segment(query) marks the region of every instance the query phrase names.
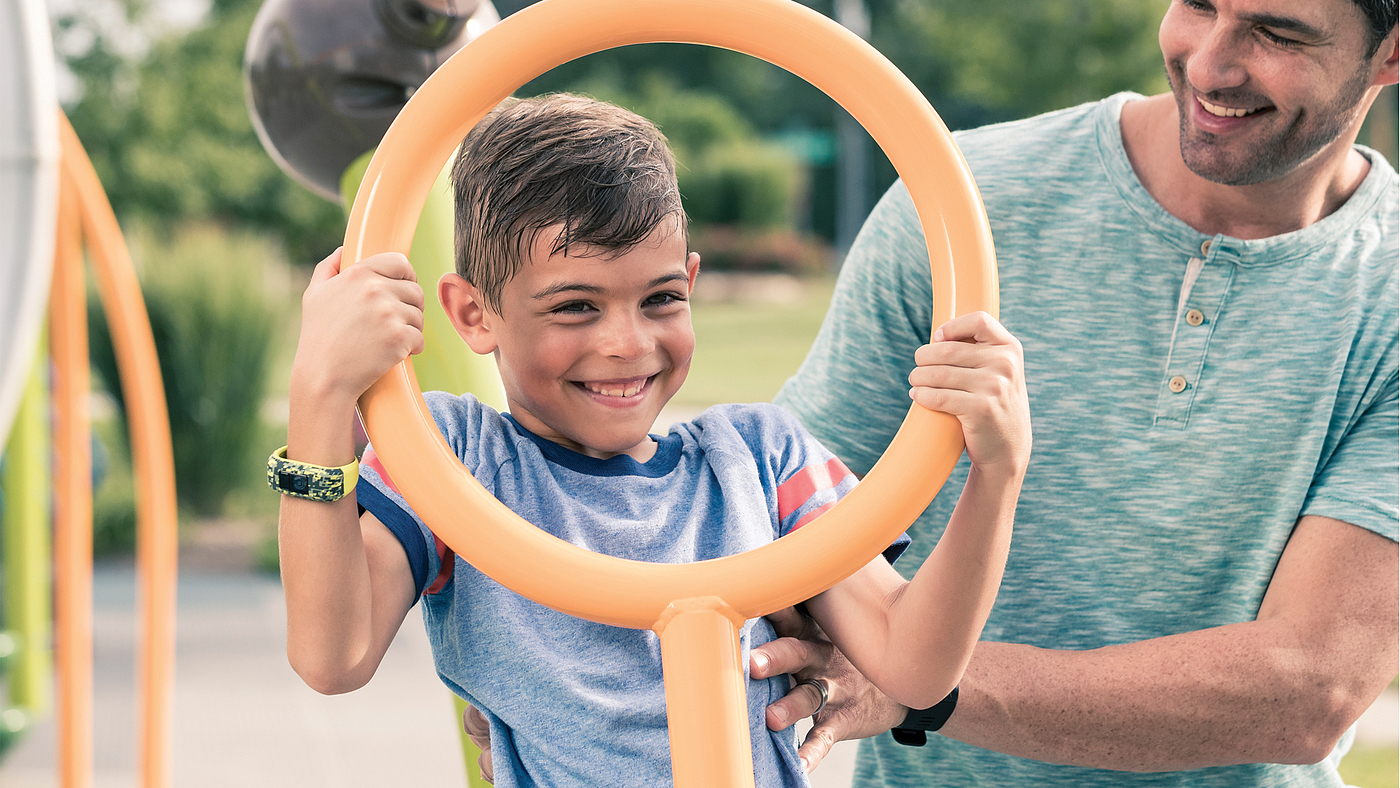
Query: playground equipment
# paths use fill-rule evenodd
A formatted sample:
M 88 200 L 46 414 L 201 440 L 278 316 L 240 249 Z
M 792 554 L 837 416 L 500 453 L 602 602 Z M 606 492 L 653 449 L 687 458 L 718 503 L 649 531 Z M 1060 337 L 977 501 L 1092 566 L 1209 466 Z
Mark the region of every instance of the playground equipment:
M 269 0 L 261 8 L 251 28 L 244 58 L 244 93 L 249 112 L 263 147 L 285 173 L 318 195 L 340 203 L 348 214 L 375 148 L 407 100 L 440 64 L 500 20 L 490 0 L 461 0 L 448 4 L 419 0 Z M 483 402 L 504 410 L 505 396 L 492 359 L 460 352 L 451 323 L 441 309 L 425 311 L 425 350 L 416 358 L 424 386 L 434 390 L 475 393 Z M 453 203 L 444 166 L 419 217 L 409 255 L 419 281 L 430 284 L 453 269 L 452 245 Z M 470 786 L 484 786 L 474 766 L 481 751 L 465 737 L 459 722 L 466 703 L 452 695 Z
M 49 711 L 49 636 L 55 642 L 59 785 L 78 788 L 92 783 L 91 436 L 88 412 L 88 352 L 82 254 L 86 240 L 115 345 L 128 412 L 138 504 L 138 567 L 142 615 L 138 728 L 140 784 L 145 788 L 167 788 L 170 783 L 170 713 L 173 685 L 176 531 L 173 466 L 162 382 L 139 287 L 111 207 L 76 135 L 56 108 L 47 15 L 38 0 L 8 0 L 0 5 L 0 105 L 8 109 L 0 118 L 0 198 L 0 240 L 6 244 L 0 266 L 0 435 L 6 436 L 3 512 L 5 625 L 13 631 L 0 637 L 0 660 L 8 670 L 8 700 L 17 708 L 0 710 L 0 744 L 21 732 L 33 718 Z M 45 369 L 52 369 L 53 469 L 50 473 L 49 414 Z M 37 352 L 46 302 L 49 316 L 48 358 Z M 50 478 L 54 503 L 52 525 L 49 518 Z M 53 528 L 51 585 L 49 532 Z
M 51 273 L 57 212 L 59 153 L 52 51 L 47 16 L 41 3 L 0 2 L 0 105 L 7 109 L 0 117 L 0 446 L 5 447 L 0 484 L 0 536 L 3 540 L 4 584 L 0 592 L 4 631 L 0 631 L 0 679 L 8 690 L 0 703 L 0 753 L 24 731 L 35 716 L 46 714 L 50 706 L 51 640 L 48 394 L 43 324 Z
M 53 111 L 57 105 L 48 17 L 41 3 L 10 0 L 0 5 L 0 108 L 0 175 L 0 255 L 0 310 L 0 389 L 0 445 L 8 435 L 35 357 L 46 305 L 56 219 L 59 152 L 57 126 Z
M 500 19 L 489 0 L 457 0 L 453 3 L 425 0 L 269 0 L 260 8 L 249 34 L 244 61 L 245 98 L 256 131 L 265 149 L 284 172 L 307 188 L 330 201 L 340 202 L 342 175 L 361 154 L 374 149 L 406 101 L 443 61 Z
M 597 554 L 556 539 L 522 520 L 479 486 L 446 445 L 423 401 L 412 362 L 407 359 L 369 389 L 360 402 L 361 414 L 378 453 L 411 505 L 456 554 L 513 591 L 558 610 L 606 624 L 657 631 L 661 642 L 675 781 L 680 788 L 753 785 L 737 628 L 745 621 L 805 600 L 847 577 L 886 547 L 918 516 L 950 473 L 963 448 L 956 419 L 914 405 L 884 457 L 841 503 L 802 530 L 761 548 L 731 557 L 685 565 L 645 564 Z M 595 51 L 634 43 L 683 42 L 728 48 L 775 63 L 821 88 L 865 126 L 901 173 L 918 210 L 929 247 L 934 292 L 933 325 L 975 309 L 997 313 L 996 272 L 990 232 L 974 183 L 946 128 L 918 90 L 873 48 L 834 22 L 789 0 L 547 0 L 517 13 L 456 54 L 425 82 L 391 126 L 365 174 L 346 229 L 345 259 L 352 263 L 381 252 L 409 252 L 413 224 L 444 159 L 477 120 L 513 90 L 548 69 Z

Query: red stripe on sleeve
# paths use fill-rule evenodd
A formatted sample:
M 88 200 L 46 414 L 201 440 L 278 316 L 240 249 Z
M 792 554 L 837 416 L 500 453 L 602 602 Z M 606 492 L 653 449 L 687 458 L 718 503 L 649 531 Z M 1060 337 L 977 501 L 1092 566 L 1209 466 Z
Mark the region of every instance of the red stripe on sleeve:
M 804 505 L 815 493 L 835 487 L 852 473 L 838 458 L 834 457 L 825 464 L 809 466 L 799 471 L 778 487 L 777 494 L 780 521 Z
M 451 578 L 455 564 L 455 553 L 434 533 L 435 548 L 440 560 L 440 569 L 432 584 L 425 590 L 424 594 L 435 594 L 441 591 Z
M 832 501 L 812 511 L 805 515 L 796 523 L 791 528 L 788 533 L 794 532 L 806 525 L 834 506 L 836 502 Z

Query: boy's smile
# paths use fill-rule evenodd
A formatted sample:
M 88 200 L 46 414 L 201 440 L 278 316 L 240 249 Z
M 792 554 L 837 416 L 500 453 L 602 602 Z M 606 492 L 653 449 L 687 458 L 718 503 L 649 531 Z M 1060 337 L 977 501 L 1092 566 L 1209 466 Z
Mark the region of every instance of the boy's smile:
M 669 217 L 639 244 L 619 254 L 575 245 L 566 253 L 548 254 L 561 228 L 549 227 L 535 238 L 517 274 L 502 287 L 500 310 L 476 309 L 477 318 L 461 320 L 445 289 L 443 302 L 474 351 L 495 353 L 512 417 L 532 432 L 583 454 L 604 458 L 624 453 L 644 462 L 654 454 L 655 442 L 647 435 L 664 404 L 675 394 L 687 375 L 695 344 L 688 300 L 700 257 L 686 252 L 686 236 Z

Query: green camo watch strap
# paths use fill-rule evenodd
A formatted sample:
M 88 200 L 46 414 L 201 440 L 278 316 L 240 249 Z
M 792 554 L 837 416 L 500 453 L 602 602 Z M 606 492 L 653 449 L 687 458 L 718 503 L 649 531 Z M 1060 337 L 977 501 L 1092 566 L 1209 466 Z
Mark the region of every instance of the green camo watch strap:
M 329 467 L 291 460 L 286 457 L 287 446 L 283 446 L 269 456 L 267 478 L 270 486 L 283 494 L 315 501 L 330 502 L 338 500 L 353 491 L 358 480 L 358 459 L 339 467 Z

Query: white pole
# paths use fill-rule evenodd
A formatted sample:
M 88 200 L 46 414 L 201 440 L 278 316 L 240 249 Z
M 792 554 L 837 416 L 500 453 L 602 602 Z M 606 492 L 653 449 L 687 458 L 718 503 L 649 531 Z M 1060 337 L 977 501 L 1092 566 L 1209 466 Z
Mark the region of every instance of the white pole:
M 47 12 L 41 0 L 0 0 L 0 447 L 8 435 L 25 381 L 30 374 L 49 291 L 56 223 L 59 150 L 53 51 Z

